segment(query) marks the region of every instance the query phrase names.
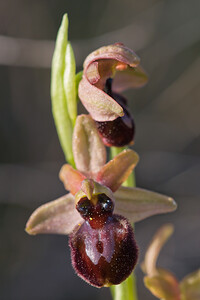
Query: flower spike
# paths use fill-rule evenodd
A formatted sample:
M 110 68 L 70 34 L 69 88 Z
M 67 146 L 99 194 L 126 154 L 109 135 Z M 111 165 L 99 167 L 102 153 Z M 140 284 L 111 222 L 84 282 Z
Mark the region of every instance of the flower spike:
M 26 232 L 33 235 L 45 233 L 62 234 L 69 234 L 69 244 L 71 251 L 72 264 L 77 274 L 87 282 L 96 287 L 106 287 L 119 284 L 131 275 L 138 259 L 138 248 L 135 240 L 133 228 L 129 221 L 135 222 L 158 213 L 173 211 L 176 207 L 174 200 L 166 196 L 140 189 L 120 187 L 129 176 L 139 161 L 139 155 L 131 149 L 125 150 L 106 163 L 106 151 L 105 146 L 123 147 L 134 143 L 135 124 L 129 109 L 126 99 L 118 93 L 131 87 L 136 88 L 142 87 L 148 80 L 146 73 L 140 65 L 140 59 L 133 51 L 120 43 L 103 47 L 91 53 L 85 60 L 83 72 L 75 74 L 76 65 L 72 47 L 68 40 L 68 18 L 65 14 L 58 34 L 52 66 L 52 81 L 51 90 L 53 113 L 61 144 L 69 164 L 64 164 L 60 171 L 59 176 L 69 194 L 41 206 L 33 212 L 26 225 Z M 153 262 L 149 263 L 149 257 L 145 261 L 147 274 L 146 279 L 146 285 L 152 286 L 152 276 L 159 286 L 164 299 L 166 286 L 171 300 L 180 300 L 179 293 L 179 288 L 174 277 L 168 271 L 156 269 L 156 260 L 163 241 L 162 239 L 160 244 L 156 244 L 157 248 L 153 257 Z M 77 119 L 77 101 L 78 93 L 80 98 L 90 115 L 80 115 Z M 186 278 L 182 285 L 182 289 L 191 282 Z M 193 278 L 196 284 L 199 280 L 199 275 L 195 274 Z M 151 248 L 151 252 L 155 250 L 155 245 Z

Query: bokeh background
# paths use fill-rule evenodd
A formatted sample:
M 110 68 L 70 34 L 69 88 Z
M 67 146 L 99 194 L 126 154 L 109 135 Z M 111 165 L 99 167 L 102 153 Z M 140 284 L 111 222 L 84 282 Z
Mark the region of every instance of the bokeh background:
M 146 247 L 156 230 L 164 223 L 171 222 L 175 225 L 175 233 L 168 242 L 160 255 L 159 264 L 172 270 L 179 279 L 200 267 L 200 181 L 200 65 L 200 0 L 103 0 L 99 1 L 93 0 L 0 0 L 0 86 L 1 90 L 0 105 L 0 262 L 0 300 L 45 300 L 112 299 L 107 288 L 99 290 L 89 286 L 75 275 L 70 263 L 70 255 L 68 247 L 68 238 L 64 236 L 28 236 L 24 231 L 25 222 L 36 207 L 65 193 L 62 183 L 58 180 L 58 173 L 65 160 L 58 141 L 51 113 L 50 90 L 50 66 L 57 31 L 64 13 L 68 12 L 70 21 L 69 36 L 74 48 L 77 64 L 77 71 L 81 70 L 82 63 L 87 54 L 100 46 L 116 42 L 122 42 L 136 51 L 141 58 L 143 67 L 149 72 L 150 81 L 143 89 L 130 91 L 126 95 L 134 115 L 137 131 L 134 148 L 142 157 L 136 169 L 137 186 L 146 188 L 170 195 L 175 198 L 179 206 L 178 210 L 172 214 L 156 216 L 136 224 L 136 235 L 140 248 L 140 262 L 143 259 Z M 143 275 L 138 264 L 137 271 L 139 299 L 146 300 L 155 299 L 143 285 Z

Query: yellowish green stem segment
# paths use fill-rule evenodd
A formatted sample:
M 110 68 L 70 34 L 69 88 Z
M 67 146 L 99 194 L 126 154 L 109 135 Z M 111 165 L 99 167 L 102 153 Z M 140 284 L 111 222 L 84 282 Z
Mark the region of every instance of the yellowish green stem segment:
M 135 275 L 132 273 L 125 281 L 118 285 L 114 285 L 110 287 L 113 300 L 138 300 L 137 294 L 136 281 Z M 135 175 L 133 171 L 128 178 L 124 183 L 123 186 L 130 187 L 134 187 L 136 186 L 135 179 Z M 115 147 L 111 147 L 110 150 L 110 157 L 111 159 L 114 158 L 114 157 L 125 149 L 127 149 L 127 147 L 121 147 L 123 148 Z

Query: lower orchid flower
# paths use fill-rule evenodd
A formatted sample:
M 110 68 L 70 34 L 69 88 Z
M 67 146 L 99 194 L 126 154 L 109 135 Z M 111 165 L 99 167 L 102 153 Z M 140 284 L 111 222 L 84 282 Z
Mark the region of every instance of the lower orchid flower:
M 88 115 L 79 115 L 74 128 L 73 139 L 73 153 L 77 170 L 67 164 L 62 167 L 60 173 L 60 177 L 69 193 L 58 199 L 41 206 L 33 212 L 26 225 L 26 231 L 32 235 L 44 233 L 69 234 L 69 242 L 71 253 L 72 265 L 79 276 L 92 285 L 96 287 L 108 286 L 120 283 L 128 277 L 133 270 L 137 262 L 138 254 L 138 248 L 134 236 L 133 228 L 130 223 L 136 222 L 153 215 L 172 211 L 176 209 L 176 204 L 173 199 L 163 195 L 142 189 L 122 187 L 122 183 L 126 180 L 138 162 L 139 158 L 136 152 L 132 150 L 125 150 L 106 163 L 106 152 L 105 147 L 98 133 L 94 120 Z
M 161 227 L 157 232 L 153 238 L 146 252 L 145 258 L 142 264 L 142 269 L 146 275 L 144 278 L 144 284 L 151 292 L 154 295 L 158 298 L 164 300 L 200 300 L 200 269 L 186 276 L 180 283 L 173 273 L 165 269 L 156 267 L 157 258 L 163 246 L 173 232 L 173 225 L 167 224 Z

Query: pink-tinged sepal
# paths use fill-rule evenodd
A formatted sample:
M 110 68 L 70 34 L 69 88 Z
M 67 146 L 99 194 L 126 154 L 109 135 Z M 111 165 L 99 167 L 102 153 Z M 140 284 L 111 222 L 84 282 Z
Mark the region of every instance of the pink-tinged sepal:
M 138 155 L 135 151 L 131 150 L 125 150 L 116 156 L 110 161 L 100 169 L 99 173 L 96 176 L 96 181 L 108 187 L 114 192 L 115 192 L 128 177 L 137 164 L 139 160 L 139 156 Z
M 68 194 L 63 196 L 56 200 L 47 203 L 41 206 L 34 211 L 27 222 L 25 230 L 31 235 L 42 234 L 70 234 L 73 230 L 76 225 L 82 224 L 84 220 L 77 211 L 75 207 L 75 200 L 72 194 Z
M 93 85 L 88 81 L 84 75 L 83 74 L 83 78 L 81 81 L 79 85 L 79 96 L 83 104 L 94 120 L 99 121 L 112 121 L 119 117 L 123 116 L 123 109 L 113 98 L 108 95 L 102 90 Z

